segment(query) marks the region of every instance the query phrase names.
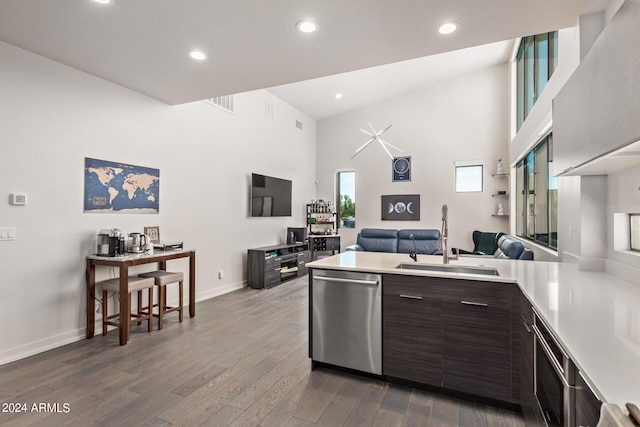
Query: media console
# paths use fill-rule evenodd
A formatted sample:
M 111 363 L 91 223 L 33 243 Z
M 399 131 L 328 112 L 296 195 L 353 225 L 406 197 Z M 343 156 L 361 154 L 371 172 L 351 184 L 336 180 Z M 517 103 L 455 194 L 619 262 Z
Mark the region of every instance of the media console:
M 247 282 L 249 287 L 257 289 L 266 289 L 277 285 L 285 281 L 307 274 L 307 270 L 306 263 L 310 261 L 310 254 L 307 243 L 301 243 L 297 244 L 288 244 L 269 246 L 251 249 L 248 250 L 247 261 Z

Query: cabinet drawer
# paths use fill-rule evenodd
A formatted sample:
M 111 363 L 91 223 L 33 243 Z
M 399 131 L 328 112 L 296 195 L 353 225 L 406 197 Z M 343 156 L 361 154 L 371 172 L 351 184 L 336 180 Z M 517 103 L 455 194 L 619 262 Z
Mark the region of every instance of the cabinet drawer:
M 483 306 L 502 309 L 510 311 L 511 305 L 511 284 L 498 282 L 465 280 L 438 278 L 433 278 L 435 283 L 439 283 L 444 301 L 457 303 L 463 305 L 472 305 Z
M 340 239 L 337 237 L 327 237 L 326 240 L 326 250 L 340 250 Z
M 272 269 L 278 267 L 280 267 L 281 262 L 281 258 L 279 257 L 270 257 L 265 259 L 265 269 Z
M 388 274 L 383 277 L 383 295 L 411 295 L 424 297 L 437 298 L 441 297 L 439 285 L 433 280 L 434 278 L 420 276 L 402 275 L 396 275 Z
M 303 262 L 309 261 L 310 259 L 310 252 L 308 251 L 304 251 L 297 254 L 298 259 L 298 263 Z

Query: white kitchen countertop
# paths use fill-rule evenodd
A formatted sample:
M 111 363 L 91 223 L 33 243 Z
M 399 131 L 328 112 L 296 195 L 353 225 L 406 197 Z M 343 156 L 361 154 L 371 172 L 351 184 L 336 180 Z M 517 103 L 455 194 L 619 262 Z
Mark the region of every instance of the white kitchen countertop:
M 500 276 L 469 275 L 456 273 L 398 269 L 393 268 L 400 262 L 413 263 L 408 254 L 364 252 L 345 252 L 307 264 L 311 268 L 448 277 L 462 277 L 498 282 L 517 283 L 541 316 L 551 328 L 571 358 L 603 401 L 623 406 L 627 402 L 640 403 L 640 288 L 606 273 L 579 271 L 576 264 L 533 261 L 520 261 L 465 257 L 451 261 L 451 265 L 480 265 L 497 268 Z M 442 264 L 442 256 L 418 255 L 418 263 Z

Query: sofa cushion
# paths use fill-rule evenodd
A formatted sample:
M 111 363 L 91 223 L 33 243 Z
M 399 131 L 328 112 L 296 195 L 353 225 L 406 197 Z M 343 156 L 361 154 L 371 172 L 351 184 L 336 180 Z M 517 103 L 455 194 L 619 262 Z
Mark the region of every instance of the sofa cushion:
M 357 245 L 361 246 L 364 251 L 375 252 L 397 252 L 398 236 L 398 230 L 392 229 L 363 228 L 357 238 Z
M 521 241 L 517 240 L 512 237 L 508 235 L 504 235 L 499 238 L 498 244 L 498 249 L 494 254 L 494 258 L 503 259 L 519 259 L 522 254 L 524 250 L 524 245 Z
M 437 252 L 439 248 L 440 236 L 440 231 L 435 229 L 401 229 L 398 234 L 398 241 L 397 252 L 402 253 L 410 253 L 414 252 L 414 242 L 415 240 L 415 248 L 418 254 L 433 254 Z M 413 235 L 414 240 L 413 242 L 410 235 Z

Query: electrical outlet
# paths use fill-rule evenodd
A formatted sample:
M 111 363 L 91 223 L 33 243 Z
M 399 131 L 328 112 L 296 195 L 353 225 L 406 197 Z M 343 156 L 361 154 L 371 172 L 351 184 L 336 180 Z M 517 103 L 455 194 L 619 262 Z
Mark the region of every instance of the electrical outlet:
M 0 241 L 6 241 L 15 240 L 17 232 L 15 227 L 0 227 Z

